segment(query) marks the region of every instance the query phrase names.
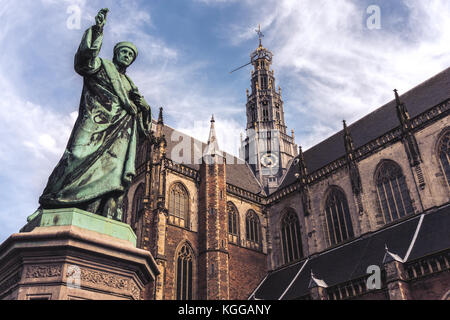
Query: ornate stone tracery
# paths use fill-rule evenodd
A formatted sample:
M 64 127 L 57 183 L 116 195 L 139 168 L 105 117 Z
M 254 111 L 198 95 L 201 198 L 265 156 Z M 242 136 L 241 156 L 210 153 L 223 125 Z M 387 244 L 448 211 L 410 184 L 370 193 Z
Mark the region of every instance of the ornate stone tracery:
M 176 300 L 192 300 L 193 296 L 193 282 L 194 274 L 193 276 L 194 268 L 194 254 L 192 249 L 188 243 L 184 243 L 179 249 L 176 258 Z
M 410 214 L 414 213 L 414 209 L 412 205 L 411 199 L 405 177 L 400 166 L 392 160 L 384 160 L 379 166 L 375 174 L 375 182 L 377 189 L 378 203 L 383 215 L 385 223 L 389 223 Z
M 303 252 L 301 238 L 301 233 L 299 221 L 295 212 L 291 209 L 284 214 L 282 219 L 281 226 L 281 237 L 283 256 L 284 261 L 286 264 L 299 259 L 303 257 Z
M 450 129 L 446 129 L 446 131 L 440 140 L 438 150 L 438 156 L 442 172 L 443 172 L 448 187 L 450 188 Z
M 229 242 L 237 244 L 239 243 L 239 213 L 236 207 L 232 202 L 228 202 L 227 204 L 228 220 L 228 224 Z
M 335 245 L 345 241 L 354 237 L 353 227 L 348 204 L 346 197 L 343 191 L 336 187 L 331 187 L 328 193 L 325 203 L 325 221 L 328 241 L 330 245 Z

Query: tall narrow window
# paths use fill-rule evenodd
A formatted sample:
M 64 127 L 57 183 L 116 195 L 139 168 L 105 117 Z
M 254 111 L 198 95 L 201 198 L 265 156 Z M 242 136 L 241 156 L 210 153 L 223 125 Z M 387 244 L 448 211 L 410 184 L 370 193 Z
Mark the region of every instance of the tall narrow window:
M 261 77 L 262 83 L 262 89 L 267 89 L 267 78 L 264 76 Z
M 450 188 L 450 130 L 448 130 L 442 138 L 439 144 L 438 154 L 442 171 L 443 171 L 447 184 Z
M 137 222 L 142 212 L 141 212 L 144 207 L 143 203 L 144 195 L 145 197 L 144 185 L 140 184 L 137 188 L 134 194 L 133 201 L 133 214 L 132 227 Z
M 261 245 L 260 243 L 261 239 L 260 234 L 260 224 L 259 219 L 257 215 L 254 211 L 250 210 L 247 214 L 246 219 L 246 232 L 247 246 L 251 248 L 257 249 L 261 249 Z
M 285 263 L 289 263 L 293 261 L 297 260 L 303 257 L 300 228 L 299 222 L 296 213 L 292 211 L 288 211 L 284 216 L 282 220 L 281 231 L 282 248 L 284 261 Z
M 229 202 L 227 205 L 228 219 L 228 224 L 229 242 L 232 243 L 238 244 L 239 242 L 239 232 L 238 225 L 239 227 L 238 218 L 238 213 L 237 209 L 234 205 L 233 203 Z
M 137 168 L 141 166 L 146 162 L 147 158 L 147 142 L 143 141 L 140 145 L 139 149 L 138 150 L 135 162 Z
M 193 252 L 189 245 L 186 242 L 180 249 L 177 256 L 177 263 L 176 294 L 177 300 L 192 300 L 193 286 Z
M 169 195 L 169 223 L 177 225 L 183 227 L 188 227 L 188 220 L 189 200 L 187 191 L 184 186 L 180 183 L 175 183 L 170 190 Z
M 399 165 L 394 162 L 395 161 L 385 160 L 380 166 L 376 173 L 375 179 L 376 181 L 378 201 L 384 218 L 384 223 L 389 223 L 410 214 L 414 213 L 414 211 L 405 178 Z
M 136 234 L 137 238 L 137 243 L 138 247 L 140 246 L 142 237 L 142 226 L 143 222 L 142 215 L 144 206 L 143 202 L 145 194 L 144 184 L 142 182 L 137 188 L 134 194 L 132 206 L 133 210 L 131 219 L 131 223 L 130 225 Z
M 325 217 L 326 227 L 328 234 L 329 244 L 332 245 L 338 244 L 347 240 L 354 237 L 354 233 L 351 220 L 348 203 L 345 195 L 342 191 L 333 186 L 326 199 L 325 210 Z
M 128 198 L 126 193 L 125 195 L 122 204 L 122 222 L 128 224 Z

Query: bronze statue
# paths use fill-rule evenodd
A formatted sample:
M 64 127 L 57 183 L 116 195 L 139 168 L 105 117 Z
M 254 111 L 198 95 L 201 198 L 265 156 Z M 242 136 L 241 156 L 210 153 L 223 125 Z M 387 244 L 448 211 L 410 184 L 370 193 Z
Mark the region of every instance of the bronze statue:
M 120 42 L 115 46 L 113 62 L 98 57 L 102 45 L 103 31 L 109 9 L 101 9 L 96 18 L 96 24 L 85 32 L 75 58 L 75 71 L 85 79 L 81 98 L 78 117 L 62 159 L 54 170 L 42 195 L 39 200 L 42 209 L 52 209 L 73 207 L 121 221 L 122 217 L 122 201 L 125 193 L 135 175 L 136 146 L 140 135 L 149 136 L 151 128 L 151 109 L 126 73 L 127 68 L 134 62 L 138 55 L 138 49 L 131 42 Z

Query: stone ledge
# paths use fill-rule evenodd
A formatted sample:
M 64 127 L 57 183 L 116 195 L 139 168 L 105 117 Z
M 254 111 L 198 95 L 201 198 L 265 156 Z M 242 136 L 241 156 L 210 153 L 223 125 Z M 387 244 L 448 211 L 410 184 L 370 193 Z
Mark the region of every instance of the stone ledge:
M 84 299 L 107 300 L 126 299 L 139 300 L 147 284 L 154 281 L 159 272 L 158 268 L 150 252 L 137 248 L 128 241 L 94 231 L 83 229 L 73 225 L 65 226 L 35 227 L 34 231 L 12 234 L 0 247 L 0 299 L 25 300 L 35 298 L 48 297 L 52 300 L 62 300 L 76 298 Z M 75 275 L 77 280 L 75 287 L 70 284 Z
M 32 232 L 35 228 L 44 227 L 69 226 L 75 226 L 79 228 L 96 232 L 113 237 L 118 239 L 125 240 L 136 246 L 136 236 L 132 229 L 129 225 L 98 215 L 75 208 L 67 208 L 63 209 L 41 210 L 39 214 L 35 215 L 30 222 L 23 227 L 20 231 L 23 232 Z

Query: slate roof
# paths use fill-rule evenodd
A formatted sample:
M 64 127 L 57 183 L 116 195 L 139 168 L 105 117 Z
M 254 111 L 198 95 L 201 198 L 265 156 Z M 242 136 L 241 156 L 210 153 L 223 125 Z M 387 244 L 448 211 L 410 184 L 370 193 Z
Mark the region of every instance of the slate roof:
M 188 167 L 195 170 L 199 170 L 202 156 L 207 147 L 207 144 L 178 131 L 164 124 L 163 130 L 167 143 L 166 154 L 167 158 L 177 163 L 186 165 Z M 248 165 L 245 161 L 225 152 L 221 152 L 226 159 L 226 177 L 227 183 L 235 186 L 255 194 L 259 194 L 265 196 L 264 190 Z M 156 130 L 156 123 L 154 120 L 153 130 Z M 182 146 L 186 146 L 186 150 L 180 151 L 183 149 Z M 182 153 L 187 151 L 187 154 Z
M 426 81 L 400 96 L 400 99 L 405 105 L 412 119 L 431 108 L 449 99 L 450 99 L 450 67 Z M 348 127 L 354 142 L 355 148 L 359 148 L 372 141 L 400 125 L 397 115 L 395 99 L 364 117 Z M 345 156 L 344 138 L 344 134 L 342 130 L 304 152 L 304 156 L 308 172 L 311 173 L 344 156 Z M 279 188 L 279 190 L 295 182 L 295 175 L 298 171 L 296 167 L 291 165 L 288 172 Z
M 366 275 L 367 267 L 373 265 L 383 266 L 383 261 L 385 253 L 385 245 L 387 245 L 390 252 L 395 253 L 407 262 L 411 261 L 443 251 L 450 248 L 450 203 L 440 208 L 434 209 L 409 219 L 387 227 L 375 232 L 367 234 L 350 242 L 312 256 L 297 263 L 274 271 L 268 274 L 254 294 L 254 298 L 265 300 L 277 300 L 285 293 L 282 300 L 298 299 L 309 294 L 309 285 L 311 278 L 311 269 L 317 279 L 324 280 L 329 287 L 352 280 L 358 279 Z M 417 231 L 417 236 L 414 242 L 414 236 Z M 420 224 L 422 214 L 424 218 Z

